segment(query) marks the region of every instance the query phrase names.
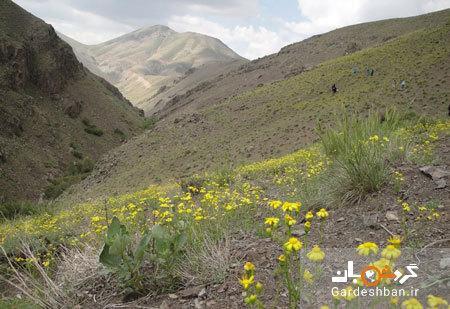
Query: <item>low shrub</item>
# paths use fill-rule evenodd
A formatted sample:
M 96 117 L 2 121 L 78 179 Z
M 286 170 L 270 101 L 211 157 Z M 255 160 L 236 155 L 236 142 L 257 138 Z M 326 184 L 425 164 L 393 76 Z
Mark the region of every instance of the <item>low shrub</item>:
M 398 145 L 392 133 L 398 129 L 405 120 L 396 111 L 390 111 L 385 114 L 370 115 L 367 119 L 360 119 L 354 116 L 344 116 L 335 129 L 330 129 L 320 132 L 321 142 L 326 155 L 334 162 L 328 174 L 327 186 L 333 191 L 334 198 L 339 200 L 336 202 L 348 203 L 359 202 L 366 194 L 378 191 L 387 181 L 389 174 L 389 163 L 398 158 Z

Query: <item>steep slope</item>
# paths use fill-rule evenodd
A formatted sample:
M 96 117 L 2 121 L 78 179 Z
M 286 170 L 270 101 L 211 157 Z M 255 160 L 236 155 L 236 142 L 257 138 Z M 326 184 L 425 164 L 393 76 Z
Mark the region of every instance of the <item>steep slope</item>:
M 124 139 L 141 131 L 140 126 L 143 121 L 140 111 L 132 107 L 130 103 L 124 99 L 118 90 L 104 80 L 83 69 L 82 65 L 78 62 L 69 45 L 59 39 L 53 28 L 24 10 L 9 0 L 0 2 L 0 175 L 0 201 L 34 199 L 42 196 L 42 192 L 58 177 L 70 174 L 74 181 L 76 175 L 84 173 L 91 168 L 92 163 L 108 150 L 122 143 Z
M 314 36 L 303 41 L 284 47 L 277 53 L 237 66 L 229 66 L 221 71 L 216 73 L 214 77 L 202 81 L 198 83 L 192 83 L 193 87 L 165 95 L 164 93 L 151 99 L 150 105 L 160 102 L 161 110 L 155 110 L 161 117 L 168 114 L 173 114 L 176 109 L 181 113 L 191 112 L 203 106 L 209 105 L 258 86 L 287 78 L 301 73 L 310 70 L 322 62 L 342 56 L 350 54 L 363 49 L 380 45 L 399 36 L 421 29 L 445 24 L 450 19 L 450 10 L 443 11 L 407 18 L 392 19 L 354 25 L 335 30 L 324 34 Z
M 217 39 L 196 33 L 178 33 L 165 26 L 153 26 L 138 30 L 101 44 L 92 46 L 86 46 L 66 37 L 62 36 L 74 49 L 79 60 L 93 72 L 97 72 L 119 88 L 124 95 L 133 102 L 133 104 L 148 111 L 152 109 L 154 103 L 148 99 L 172 85 L 190 69 L 212 63 L 221 63 L 225 64 L 235 61 L 241 61 L 245 60 Z
M 259 87 L 225 99 L 209 100 L 209 104 L 194 102 L 176 110 L 158 122 L 156 127 L 123 146 L 116 149 L 103 158 L 91 177 L 71 190 L 74 194 L 68 199 L 75 199 L 119 193 L 135 188 L 143 188 L 153 183 L 172 178 L 178 179 L 202 171 L 212 170 L 289 153 L 316 139 L 314 128 L 318 125 L 331 124 L 335 113 L 341 113 L 344 107 L 346 111 L 357 113 L 382 110 L 386 107 L 396 107 L 423 115 L 446 115 L 450 93 L 450 22 L 409 33 L 376 46 L 324 62 L 309 70 L 284 80 Z M 339 89 L 337 94 L 331 93 L 330 86 L 336 82 Z M 374 76 L 367 76 L 365 67 L 374 69 Z M 449 17 L 450 11 L 436 13 L 443 20 L 442 13 Z M 404 89 L 399 85 L 402 80 L 407 81 Z M 208 95 L 211 86 L 202 95 Z M 353 68 L 358 68 L 358 73 L 353 73 Z

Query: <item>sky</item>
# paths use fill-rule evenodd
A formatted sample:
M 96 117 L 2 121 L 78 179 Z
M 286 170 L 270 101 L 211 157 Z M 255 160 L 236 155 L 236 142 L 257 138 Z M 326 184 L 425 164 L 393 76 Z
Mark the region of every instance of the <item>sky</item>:
M 314 35 L 352 24 L 389 18 L 413 16 L 443 9 L 450 8 L 450 0 L 227 0 L 164 0 L 160 1 L 146 0 L 12 0 L 22 7 L 54 26 L 56 30 L 84 44 L 97 44 L 143 27 L 159 24 L 166 25 L 179 32 L 192 31 L 212 36 L 218 38 L 239 54 L 249 59 L 254 59 L 279 51 L 281 47 L 307 38 Z

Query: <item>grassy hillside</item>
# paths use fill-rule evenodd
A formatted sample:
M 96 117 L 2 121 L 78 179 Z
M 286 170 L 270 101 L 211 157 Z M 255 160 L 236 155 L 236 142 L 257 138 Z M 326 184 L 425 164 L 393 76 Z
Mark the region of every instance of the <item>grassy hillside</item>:
M 332 124 L 334 113 L 342 113 L 341 106 L 350 113 L 364 114 L 370 111 L 381 111 L 386 107 L 394 107 L 421 115 L 447 116 L 450 78 L 449 45 L 450 24 L 442 26 L 416 31 L 372 48 L 365 49 L 358 52 L 322 63 L 315 68 L 288 79 L 259 87 L 221 101 L 213 101 L 206 106 L 165 117 L 151 130 L 127 144 L 108 154 L 90 177 L 73 189 L 70 198 L 75 200 L 89 196 L 98 196 L 127 191 L 131 188 L 144 188 L 150 183 L 185 177 L 195 172 L 218 169 L 289 153 L 317 139 L 314 129 L 318 126 Z M 335 82 L 339 90 L 337 94 L 332 94 L 330 87 Z M 374 76 L 367 76 L 365 67 L 374 69 Z M 400 84 L 403 79 L 406 83 L 404 90 Z M 357 66 L 358 74 L 351 73 Z
M 449 21 L 450 11 L 445 10 L 419 16 L 404 18 L 384 20 L 354 25 L 334 30 L 323 34 L 317 35 L 300 42 L 284 47 L 277 53 L 241 65 L 229 66 L 208 79 L 192 84 L 191 88 L 174 94 L 162 95 L 151 99 L 155 103 L 162 101 L 161 105 L 166 106 L 161 110 L 154 110 L 161 116 L 177 113 L 181 114 L 190 112 L 252 89 L 258 86 L 291 77 L 312 69 L 319 64 L 332 59 L 351 54 L 360 50 L 381 45 L 402 35 L 422 29 L 428 29 L 442 25 Z
M 424 164 L 444 164 L 449 158 L 450 121 L 430 121 L 388 111 L 383 120 L 377 114 L 365 119 L 350 117 L 340 122 L 338 130 L 323 130 L 319 143 L 285 156 L 207 175 L 197 176 L 179 184 L 169 183 L 128 194 L 67 207 L 63 205 L 41 214 L 11 221 L 7 220 L 0 224 L 0 243 L 5 251 L 0 263 L 6 284 L 2 290 L 5 303 L 15 303 L 9 297 L 21 293 L 25 300 L 43 307 L 72 306 L 102 306 L 130 302 L 127 306 L 178 306 L 210 303 L 219 308 L 240 307 L 257 301 L 266 305 L 295 308 L 295 304 L 318 307 L 324 304 L 338 304 L 345 307 L 382 305 L 397 308 L 410 297 L 400 297 L 393 305 L 391 297 L 366 298 L 344 297 L 333 299 L 329 292 L 332 268 L 321 266 L 324 256 L 327 264 L 342 267 L 343 257 L 357 261 L 363 258 L 355 254 L 370 241 L 380 248 L 380 260 L 376 255 L 366 258 L 378 265 L 402 265 L 419 254 L 426 264 L 421 266 L 421 292 L 419 300 L 425 303 L 428 294 L 445 296 L 446 287 L 432 283 L 442 279 L 436 272 L 445 248 L 435 248 L 445 243 L 449 231 L 446 189 L 436 191 L 434 182 L 419 172 L 418 167 Z M 394 220 L 384 214 L 389 212 L 398 217 Z M 298 241 L 300 247 L 287 246 Z M 395 288 L 396 284 L 386 283 L 388 288 Z M 246 261 L 254 264 L 246 264 L 245 270 L 240 267 Z M 257 287 L 256 282 L 262 283 L 263 289 Z M 350 284 L 350 290 L 359 286 Z
M 82 179 L 92 169 L 94 162 L 106 152 L 142 130 L 143 118 L 138 110 L 125 100 L 118 90 L 104 80 L 83 69 L 69 46 L 58 38 L 53 28 L 9 1 L 1 1 L 0 8 L 2 14 L 0 18 L 0 189 L 0 205 L 7 201 L 37 200 L 47 197 L 53 198 L 61 193 L 66 187 Z

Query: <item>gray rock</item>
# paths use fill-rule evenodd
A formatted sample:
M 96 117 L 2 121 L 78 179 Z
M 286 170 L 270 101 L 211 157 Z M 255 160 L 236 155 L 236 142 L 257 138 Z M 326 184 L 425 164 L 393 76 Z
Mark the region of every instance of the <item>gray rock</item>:
M 441 167 L 435 166 L 426 166 L 419 168 L 419 170 L 426 175 L 434 180 L 437 180 L 446 177 L 450 175 L 450 172 L 447 171 Z
M 306 234 L 305 230 L 301 228 L 298 228 L 294 230 L 293 229 L 292 234 L 293 236 L 298 237 L 302 236 Z
M 445 257 L 440 260 L 440 268 L 442 269 L 446 269 L 450 268 L 450 257 Z
M 203 286 L 193 286 L 195 287 L 190 287 L 183 290 L 178 293 L 182 298 L 196 298 L 199 294 L 204 288 Z
M 434 180 L 434 181 L 436 185 L 436 189 L 443 189 L 447 187 L 447 183 L 445 179 L 436 179 L 438 180 Z
M 378 215 L 376 214 L 368 214 L 363 216 L 363 224 L 366 228 L 367 227 L 373 228 L 378 227 Z
M 198 298 L 203 299 L 207 297 L 207 293 L 205 288 L 203 288 L 198 294 Z
M 386 214 L 386 219 L 389 221 L 399 221 L 399 218 L 397 214 L 397 211 L 387 211 Z

